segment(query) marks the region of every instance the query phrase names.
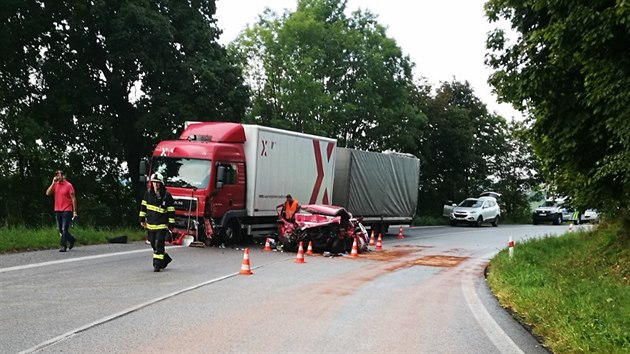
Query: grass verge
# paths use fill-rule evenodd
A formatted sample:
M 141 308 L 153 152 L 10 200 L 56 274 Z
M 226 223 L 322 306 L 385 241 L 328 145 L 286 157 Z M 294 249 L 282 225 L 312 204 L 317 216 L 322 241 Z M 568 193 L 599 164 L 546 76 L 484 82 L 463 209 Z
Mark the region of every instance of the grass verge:
M 532 329 L 533 334 L 541 338 L 544 345 L 555 353 L 630 353 L 630 237 L 620 225 L 601 225 L 593 231 L 569 233 L 561 237 L 549 237 L 531 240 L 514 246 L 514 257 L 510 259 L 507 250 L 501 251 L 490 263 L 488 283 L 502 305 L 510 310 L 523 323 Z
M 0 253 L 16 251 L 24 251 L 59 248 L 60 237 L 56 227 L 52 226 L 49 228 L 37 229 L 33 229 L 25 227 L 9 227 L 5 226 L 0 228 Z M 121 228 L 117 229 L 99 229 L 77 226 L 71 228 L 70 232 L 77 238 L 76 245 L 82 245 L 99 244 L 108 243 L 107 238 L 123 235 L 127 236 L 129 241 L 135 241 L 144 240 L 146 233 L 140 229 Z

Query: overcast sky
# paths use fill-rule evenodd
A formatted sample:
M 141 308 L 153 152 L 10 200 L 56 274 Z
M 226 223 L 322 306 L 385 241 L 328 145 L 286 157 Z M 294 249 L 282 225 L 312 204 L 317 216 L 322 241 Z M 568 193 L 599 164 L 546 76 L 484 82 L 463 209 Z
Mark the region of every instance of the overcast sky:
M 414 77 L 426 77 L 433 86 L 437 86 L 440 82 L 456 80 L 469 82 L 480 99 L 487 105 L 489 110 L 497 112 L 507 119 L 514 117 L 521 119 L 521 114 L 506 104 L 498 104 L 486 81 L 491 72 L 484 64 L 486 34 L 492 27 L 484 17 L 483 8 L 484 0 L 348 0 L 348 10 L 367 9 L 378 16 L 378 22 L 387 28 L 387 35 L 395 40 L 405 55 L 409 55 L 415 66 Z M 255 22 L 266 6 L 279 13 L 286 9 L 295 10 L 297 0 L 216 0 L 218 25 L 224 32 L 219 41 L 226 44 L 235 39 L 239 32 Z

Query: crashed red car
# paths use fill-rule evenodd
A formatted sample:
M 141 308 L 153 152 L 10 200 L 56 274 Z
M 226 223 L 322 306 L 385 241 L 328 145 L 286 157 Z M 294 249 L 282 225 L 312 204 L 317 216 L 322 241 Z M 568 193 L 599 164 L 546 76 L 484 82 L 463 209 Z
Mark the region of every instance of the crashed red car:
M 313 251 L 319 253 L 323 252 L 340 253 L 351 252 L 353 243 L 356 237 L 358 253 L 367 250 L 367 232 L 361 223 L 359 219 L 355 218 L 343 207 L 328 205 L 311 204 L 301 206 L 292 219 L 288 220 L 282 216 L 281 208 L 278 208 L 278 240 L 285 251 L 296 251 L 301 241 L 305 250 L 311 240 Z

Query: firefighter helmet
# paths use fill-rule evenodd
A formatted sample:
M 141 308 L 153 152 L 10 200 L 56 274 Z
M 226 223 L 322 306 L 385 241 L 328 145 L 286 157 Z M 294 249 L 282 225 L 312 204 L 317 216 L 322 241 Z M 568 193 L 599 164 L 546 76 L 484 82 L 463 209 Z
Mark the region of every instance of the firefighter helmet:
M 150 178 L 150 182 L 159 182 L 163 184 L 164 184 L 164 180 L 162 175 L 159 173 L 153 173 Z

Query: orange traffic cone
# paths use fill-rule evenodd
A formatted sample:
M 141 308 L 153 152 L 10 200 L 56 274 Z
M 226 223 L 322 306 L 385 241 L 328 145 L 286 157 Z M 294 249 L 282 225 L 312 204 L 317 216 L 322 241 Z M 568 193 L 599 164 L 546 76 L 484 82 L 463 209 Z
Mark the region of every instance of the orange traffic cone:
M 312 246 L 312 241 L 309 241 L 306 253 L 308 255 L 314 255 L 313 249 Z
M 375 241 L 374 230 L 371 231 L 371 235 L 368 246 L 373 246 L 375 245 Z
M 399 228 L 399 233 L 397 238 L 400 239 L 404 239 L 403 233 L 403 229 L 401 224 Z
M 351 252 L 350 256 L 353 257 L 359 257 L 358 251 L 357 238 L 355 237 L 353 241 L 352 249 Z
M 269 238 L 266 238 L 266 241 L 263 251 L 271 251 L 270 242 Z
M 254 273 L 250 270 L 249 253 L 249 249 L 245 247 L 243 257 L 242 266 L 240 272 L 240 274 L 246 275 L 250 275 Z
M 295 263 L 305 263 L 303 245 L 301 240 L 299 243 L 298 252 L 295 261 Z
M 376 250 L 380 250 L 384 249 L 382 247 L 382 241 L 381 234 L 379 233 L 376 245 Z

